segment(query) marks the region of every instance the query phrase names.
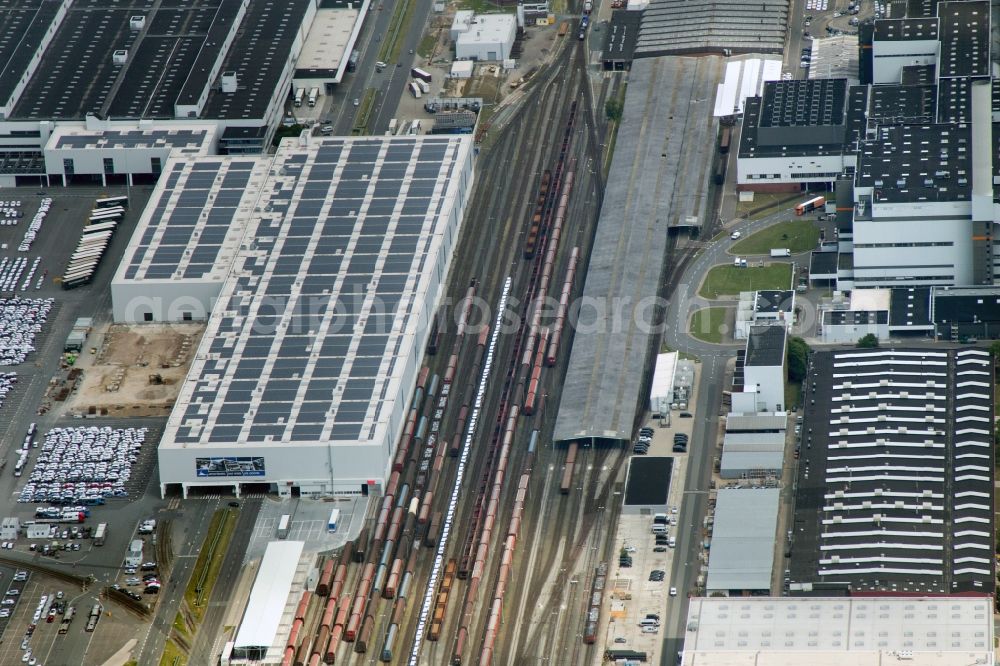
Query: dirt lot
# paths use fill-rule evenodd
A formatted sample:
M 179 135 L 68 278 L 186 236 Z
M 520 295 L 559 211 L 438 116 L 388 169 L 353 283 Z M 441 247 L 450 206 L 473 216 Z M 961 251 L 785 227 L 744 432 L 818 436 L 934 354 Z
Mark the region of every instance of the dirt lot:
M 67 405 L 70 411 L 86 413 L 91 407 L 106 409 L 108 416 L 160 416 L 168 413 L 173 404 L 204 329 L 203 324 L 150 324 L 133 326 L 113 324 L 93 338 L 100 341 L 95 355 L 88 347 L 75 364 L 84 371 L 82 381 Z

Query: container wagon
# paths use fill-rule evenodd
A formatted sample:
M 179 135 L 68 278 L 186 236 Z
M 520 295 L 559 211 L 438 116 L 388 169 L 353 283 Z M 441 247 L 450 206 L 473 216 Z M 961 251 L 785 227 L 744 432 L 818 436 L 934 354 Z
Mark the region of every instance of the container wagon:
M 722 154 L 727 154 L 730 148 L 732 128 L 727 126 L 721 128 L 720 132 L 719 151 Z

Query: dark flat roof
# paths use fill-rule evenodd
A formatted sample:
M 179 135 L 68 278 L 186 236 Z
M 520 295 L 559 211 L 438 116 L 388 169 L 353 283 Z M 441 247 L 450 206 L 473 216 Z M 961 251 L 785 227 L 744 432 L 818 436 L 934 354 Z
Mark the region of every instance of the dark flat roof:
M 936 88 L 933 84 L 925 85 L 900 85 L 891 84 L 885 85 L 873 86 L 871 96 L 869 111 L 869 119 L 889 122 L 930 123 L 935 121 L 936 99 Z
M 236 72 L 238 89 L 236 93 L 226 94 L 216 89 L 209 95 L 202 116 L 212 118 L 243 119 L 258 119 L 263 117 L 282 72 L 289 60 L 291 47 L 297 35 L 310 0 L 251 0 L 241 27 L 241 32 L 233 42 L 222 68 L 224 72 Z
M 808 127 L 843 124 L 847 84 L 847 79 L 816 79 L 810 80 L 769 81 L 765 83 L 759 127 Z
M 888 323 L 889 319 L 889 312 L 884 310 L 876 311 L 832 310 L 824 311 L 824 325 L 853 325 L 884 324 Z
M 655 506 L 667 504 L 673 460 L 671 457 L 657 457 L 635 456 L 630 459 L 624 501 L 625 505 Z
M 176 118 L 176 104 L 195 104 L 207 88 L 213 87 L 201 117 L 210 118 L 261 119 L 290 53 L 290 46 L 300 26 L 308 0 L 251 0 L 221 71 L 237 70 L 239 90 L 232 95 L 222 95 L 209 75 L 236 20 L 241 2 L 226 0 L 162 0 L 123 0 L 113 3 L 103 0 L 80 0 L 72 4 L 12 114 L 13 119 L 79 119 L 90 113 L 113 118 Z M 129 52 L 124 66 L 113 63 L 112 53 L 122 49 Z M 131 30 L 130 17 L 143 15 L 146 26 L 141 30 Z M 15 58 L 29 58 L 34 52 L 24 47 Z M 16 67 L 9 67 L 14 83 L 22 76 Z M 0 73 L 0 93 L 4 91 L 6 70 Z M 0 37 L 0 59 L 6 44 Z M 46 7 L 59 4 L 46 1 Z
M 54 19 L 61 2 L 41 0 L 23 0 L 16 2 L 9 0 L 0 9 L 0 100 L 5 102 L 9 100 L 15 88 L 20 81 L 41 43 L 42 38 Z
M 988 76 L 990 72 L 990 2 L 986 0 L 941 1 L 938 6 L 938 15 L 941 21 L 940 30 L 940 76 Z
M 194 102 L 209 84 L 208 76 L 237 15 L 239 3 L 226 0 L 195 0 L 185 3 L 175 1 L 155 3 L 151 0 L 133 0 L 114 4 L 94 0 L 73 3 L 14 111 L 13 118 L 34 118 L 75 119 L 93 113 L 116 118 L 175 118 L 175 104 L 181 101 Z M 113 64 L 112 53 L 117 50 L 128 50 L 127 62 L 124 66 Z M 144 16 L 144 30 L 131 30 L 131 16 Z
M 752 326 L 747 342 L 747 351 L 744 366 L 772 366 L 781 365 L 784 360 L 786 331 L 783 326 Z
M 875 40 L 881 41 L 937 40 L 938 36 L 938 18 L 901 18 L 899 19 L 880 19 L 875 21 Z
M 815 251 L 811 253 L 810 264 L 810 276 L 823 275 L 837 275 L 837 262 L 838 252 L 817 252 Z
M 632 61 L 633 55 L 638 37 L 642 16 L 641 12 L 622 10 L 613 10 L 611 21 L 606 30 L 606 37 L 602 53 L 602 61 Z
M 971 176 L 971 127 L 966 124 L 879 126 L 877 139 L 863 145 L 859 163 L 857 183 L 861 186 L 874 188 L 874 202 L 956 201 L 969 199 Z
M 757 292 L 757 298 L 755 302 L 755 311 L 759 313 L 775 313 L 780 311 L 791 312 L 794 300 L 794 291 L 788 290 L 764 290 Z
M 890 299 L 890 327 L 925 327 L 930 325 L 930 309 L 931 289 L 927 287 L 912 287 L 908 288 L 892 288 Z
M 932 64 L 924 65 L 906 65 L 902 67 L 901 85 L 918 85 L 933 84 L 936 79 L 936 67 Z
M 1000 322 L 1000 288 L 988 287 L 983 288 L 972 287 L 955 289 L 939 288 L 934 290 L 933 307 L 933 321 L 937 324 Z
M 939 0 L 907 0 L 906 5 L 906 15 L 911 18 L 931 17 L 936 16 L 937 12 L 936 8 Z

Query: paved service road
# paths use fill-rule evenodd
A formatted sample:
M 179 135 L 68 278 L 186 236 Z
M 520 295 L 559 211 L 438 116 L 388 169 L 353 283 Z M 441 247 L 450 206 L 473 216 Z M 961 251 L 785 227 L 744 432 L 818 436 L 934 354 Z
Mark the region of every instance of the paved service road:
M 698 287 L 710 267 L 732 261 L 727 251 L 735 242 L 728 237 L 732 231 L 741 231 L 744 237 L 763 228 L 788 219 L 793 213 L 791 207 L 756 220 L 738 222 L 730 226 L 713 242 L 709 242 L 693 259 L 675 285 L 669 301 L 664 341 L 670 348 L 700 357 L 702 365 L 695 407 L 693 428 L 683 500 L 679 512 L 676 549 L 669 581 L 680 593 L 669 602 L 663 625 L 664 646 L 661 666 L 675 664 L 678 651 L 682 649 L 687 608 L 687 592 L 694 588 L 700 565 L 702 521 L 707 511 L 707 500 L 716 441 L 717 428 L 726 364 L 742 345 L 717 345 L 703 342 L 689 336 L 687 326 L 691 311 L 709 303 L 698 296 Z
M 401 30 L 398 62 L 389 62 L 382 73 L 375 72 L 375 65 L 396 4 L 407 0 L 390 0 L 381 3 L 373 0 L 372 5 L 375 9 L 369 13 L 359 39 L 360 55 L 356 71 L 345 75 L 343 80 L 325 102 L 330 105 L 329 117 L 334 127 L 336 136 L 350 136 L 357 110 L 353 105 L 353 99 L 361 100 L 367 88 L 375 88 L 377 93 L 369 125 L 371 135 L 380 135 L 386 131 L 408 80 L 414 57 L 413 53 L 418 46 L 432 3 L 415 0 L 408 0 L 415 3 L 412 19 Z

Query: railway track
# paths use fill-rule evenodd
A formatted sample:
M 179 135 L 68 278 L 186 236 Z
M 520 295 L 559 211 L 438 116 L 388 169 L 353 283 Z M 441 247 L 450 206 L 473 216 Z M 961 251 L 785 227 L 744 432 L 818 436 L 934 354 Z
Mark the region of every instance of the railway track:
M 445 305 L 432 356 L 428 356 L 387 492 L 343 563 L 344 552 L 322 564 L 321 593 L 303 601 L 294 644 L 285 651 L 289 665 L 404 663 L 417 639 L 424 591 L 467 543 L 475 543 L 481 570 L 478 590 L 453 576 L 436 642 L 424 640 L 411 662 L 421 664 L 480 663 L 489 625 L 493 641 L 507 631 L 495 601 L 500 556 L 518 483 L 532 464 L 528 448 L 533 430 L 551 429 L 563 368 L 526 373 L 518 352 L 527 342 L 527 328 L 497 335 L 494 356 L 496 379 L 489 382 L 483 397 L 479 432 L 468 453 L 467 468 L 479 472 L 492 459 L 502 476 L 468 473 L 455 512 L 451 538 L 442 559 L 426 543 L 426 535 L 440 528 L 459 465 L 448 454 L 466 419 L 485 360 L 491 315 L 468 305 L 468 290 L 495 308 L 503 283 L 509 279 L 512 309 L 529 318 L 532 304 L 525 292 L 542 280 L 543 257 L 552 263 L 544 280 L 558 298 L 574 247 L 578 249 L 578 276 L 584 272 L 599 203 L 600 183 L 586 167 L 597 151 L 581 46 L 572 42 L 540 77 L 533 94 L 476 167 L 480 173 L 449 280 L 455 305 Z M 567 144 L 558 166 L 564 173 L 573 160 L 585 170 L 577 179 L 557 252 L 545 253 L 563 176 L 555 175 L 546 206 L 547 221 L 540 230 L 538 255 L 532 260 L 522 257 L 540 179 Z M 603 519 L 592 502 L 577 503 L 578 492 L 559 502 L 559 513 L 584 529 L 559 538 L 566 553 L 591 540 Z M 534 552 L 523 547 L 511 555 L 507 572 L 512 601 L 528 575 L 522 565 Z M 485 520 L 473 521 L 474 503 L 465 499 L 477 490 L 491 488 L 493 504 Z M 535 437 L 541 466 L 565 454 L 542 444 L 550 439 Z M 536 389 L 533 414 L 514 418 L 532 384 Z M 566 137 L 567 114 L 572 106 L 581 108 L 580 120 Z M 501 648 L 495 663 L 519 663 L 520 656 Z M 572 335 L 566 334 L 555 354 L 566 359 Z M 524 518 L 547 519 L 528 500 Z M 473 522 L 497 528 L 492 532 L 469 528 Z M 504 430 L 509 430 L 504 457 L 495 445 L 504 441 Z M 536 474 L 531 487 L 540 488 L 546 475 Z M 534 523 L 523 528 L 526 535 L 536 528 Z M 577 276 L 576 293 L 584 281 Z

